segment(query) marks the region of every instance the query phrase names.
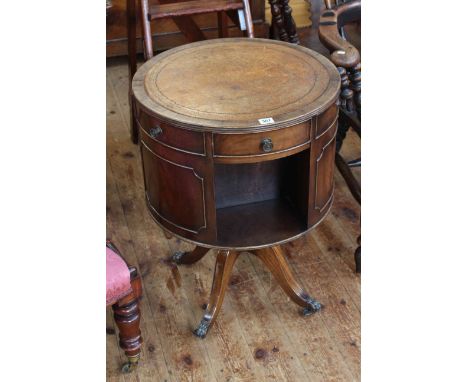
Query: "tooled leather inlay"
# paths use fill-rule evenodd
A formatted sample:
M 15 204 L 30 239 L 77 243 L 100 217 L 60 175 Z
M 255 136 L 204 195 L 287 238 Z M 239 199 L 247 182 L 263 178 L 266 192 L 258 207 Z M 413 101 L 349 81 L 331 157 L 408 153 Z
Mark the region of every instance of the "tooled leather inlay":
M 329 83 L 329 75 L 326 68 L 317 60 L 305 53 L 287 46 L 247 43 L 230 44 L 222 43 L 182 50 L 166 57 L 150 68 L 145 78 L 145 89 L 151 99 L 167 109 L 191 117 L 225 121 L 247 121 L 295 111 L 305 108 L 324 93 Z

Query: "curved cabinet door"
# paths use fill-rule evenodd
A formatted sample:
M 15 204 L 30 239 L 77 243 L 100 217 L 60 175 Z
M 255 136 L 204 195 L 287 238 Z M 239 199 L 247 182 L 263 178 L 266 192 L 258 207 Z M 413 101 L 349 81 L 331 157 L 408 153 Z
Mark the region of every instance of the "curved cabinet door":
M 205 185 L 205 178 L 189 165 L 185 164 L 180 164 L 165 158 L 155 152 L 142 141 L 141 146 L 147 203 L 152 214 L 155 219 L 170 230 L 183 236 L 194 238 L 207 228 Z
M 314 209 L 321 212 L 327 208 L 331 201 L 333 195 L 334 183 L 333 177 L 334 173 L 335 145 L 335 138 L 334 138 L 324 144 L 315 161 L 316 183 L 315 188 Z
M 310 164 L 311 168 L 310 175 L 311 175 L 309 189 L 310 200 L 308 226 L 315 225 L 327 213 L 331 206 L 333 198 L 334 188 L 334 177 L 335 155 L 337 120 L 335 119 L 331 126 L 324 132 L 317 132 L 311 153 L 311 160 Z

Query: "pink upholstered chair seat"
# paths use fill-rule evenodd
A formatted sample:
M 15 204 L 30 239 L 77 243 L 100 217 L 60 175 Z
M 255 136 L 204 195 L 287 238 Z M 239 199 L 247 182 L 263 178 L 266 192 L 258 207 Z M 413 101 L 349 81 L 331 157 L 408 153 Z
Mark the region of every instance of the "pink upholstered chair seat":
M 123 297 L 129 294 L 132 290 L 130 280 L 130 273 L 127 265 L 121 257 L 109 248 L 106 246 L 106 305 L 110 305 L 113 304 Z

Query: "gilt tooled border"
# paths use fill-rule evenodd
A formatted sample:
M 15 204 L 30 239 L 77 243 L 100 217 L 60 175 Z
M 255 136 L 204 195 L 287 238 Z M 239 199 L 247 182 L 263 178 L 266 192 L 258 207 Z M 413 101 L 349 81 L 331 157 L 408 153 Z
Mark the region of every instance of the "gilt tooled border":
M 191 110 L 192 112 L 200 114 L 225 115 L 244 115 L 255 114 L 250 112 L 222 113 L 218 112 L 202 111 L 188 107 L 189 106 L 182 105 L 171 99 L 166 96 L 161 90 L 158 85 L 158 81 L 155 81 L 156 87 L 158 91 L 160 96 L 167 100 L 168 103 L 173 104 L 183 109 Z M 268 110 L 262 111 L 267 114 L 271 112 L 279 109 L 284 108 L 308 96 L 316 86 L 316 80 L 313 85 L 305 94 L 301 96 L 296 100 L 293 101 Z M 158 76 L 167 65 L 172 64 L 169 62 L 164 65 L 160 67 L 155 75 L 155 80 L 157 80 Z M 311 68 L 311 63 L 307 61 L 302 57 L 298 55 L 294 54 L 295 56 L 298 59 L 302 61 Z M 149 96 L 151 94 L 149 90 L 146 86 L 146 75 L 144 81 L 144 86 L 147 93 Z M 326 88 L 315 98 L 320 98 L 328 89 L 328 85 Z M 316 62 L 318 63 L 327 71 L 328 68 L 321 62 L 317 60 Z M 190 54 L 190 50 L 180 54 L 182 56 Z M 312 66 L 312 68 L 313 74 L 317 77 L 316 69 L 315 71 Z M 217 45 L 222 44 L 220 43 L 218 44 L 209 45 L 210 48 Z M 181 114 L 177 111 L 173 110 L 171 111 Z M 150 96 L 150 97 L 155 103 L 155 100 Z M 293 50 L 294 53 L 296 53 L 297 52 Z

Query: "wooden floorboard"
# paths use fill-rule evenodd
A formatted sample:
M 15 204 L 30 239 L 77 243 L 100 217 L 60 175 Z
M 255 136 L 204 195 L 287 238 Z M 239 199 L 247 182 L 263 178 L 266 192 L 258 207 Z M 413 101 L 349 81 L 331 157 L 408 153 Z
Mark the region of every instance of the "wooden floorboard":
M 360 233 L 360 207 L 353 199 L 340 175 L 335 175 L 335 200 L 331 213 L 317 229 L 285 247 L 292 270 L 307 291 L 324 304 L 323 311 L 308 317 L 300 316 L 300 310 L 283 292 L 271 275 L 255 257 L 247 253 L 242 253 L 236 265 L 220 316 L 205 340 L 201 340 L 192 335 L 191 330 L 198 324 L 210 292 L 215 253 L 211 251 L 199 262 L 190 266 L 177 266 L 170 262 L 170 255 L 177 250 L 190 250 L 192 246 L 175 238 L 168 240 L 146 211 L 139 148 L 131 143 L 129 136 L 128 85 L 126 60 L 114 59 L 107 65 L 107 236 L 115 242 L 129 262 L 138 266 L 143 282 L 142 316 L 141 327 L 144 340 L 141 362 L 137 371 L 129 375 L 121 374 L 119 368 L 126 358 L 118 346 L 118 334 L 109 307 L 107 313 L 107 381 L 201 381 L 360 381 L 360 276 L 354 273 L 354 253 L 357 237 Z M 353 159 L 360 156 L 360 141 L 351 133 L 343 148 L 343 157 Z M 306 37 L 305 42 L 313 47 L 318 42 Z M 355 169 L 356 176 L 360 179 L 360 169 Z

